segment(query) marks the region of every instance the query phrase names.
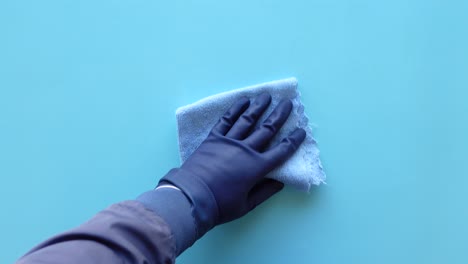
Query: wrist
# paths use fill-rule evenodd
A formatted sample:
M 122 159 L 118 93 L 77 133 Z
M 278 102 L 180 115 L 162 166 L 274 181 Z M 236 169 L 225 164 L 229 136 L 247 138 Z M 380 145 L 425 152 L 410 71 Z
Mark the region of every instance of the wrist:
M 218 223 L 219 215 L 218 206 L 215 198 L 209 187 L 205 182 L 195 175 L 192 174 L 181 168 L 176 169 L 172 169 L 160 180 L 159 185 L 171 185 L 177 187 L 186 197 L 190 201 L 191 207 L 191 212 L 194 219 L 196 227 L 197 239 L 201 237 Z
M 191 212 L 192 208 L 190 201 L 187 198 L 177 187 L 170 185 L 162 185 L 154 190 L 146 192 L 140 195 L 136 200 L 140 202 L 148 209 L 152 211 L 163 219 L 170 228 L 174 238 L 176 246 L 177 255 L 181 254 L 186 249 L 192 245 L 197 240 L 197 230 L 195 222 Z

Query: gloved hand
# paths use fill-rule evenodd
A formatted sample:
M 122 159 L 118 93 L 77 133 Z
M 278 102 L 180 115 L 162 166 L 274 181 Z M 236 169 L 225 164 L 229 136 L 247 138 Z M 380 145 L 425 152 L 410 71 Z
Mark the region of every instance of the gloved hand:
M 271 98 L 270 94 L 265 93 L 258 96 L 251 105 L 248 98 L 241 99 L 230 108 L 214 127 L 206 139 L 180 168 L 172 170 L 160 180 L 159 185 L 174 185 L 185 194 L 192 204 L 192 214 L 196 222 L 198 238 L 216 225 L 231 221 L 242 216 L 283 188 L 283 183 L 263 177 L 292 155 L 307 135 L 303 129 L 297 129 L 275 146 L 266 149 L 270 141 L 279 130 L 287 119 L 292 109 L 292 103 L 289 99 L 281 101 L 268 118 L 257 129 L 253 129 L 257 121 L 270 104 Z

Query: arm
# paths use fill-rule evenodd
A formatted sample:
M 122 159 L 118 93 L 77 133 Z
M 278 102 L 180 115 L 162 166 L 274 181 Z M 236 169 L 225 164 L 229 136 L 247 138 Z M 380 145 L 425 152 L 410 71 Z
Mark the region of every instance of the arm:
M 163 219 L 136 201 L 125 201 L 113 205 L 95 215 L 92 219 L 78 227 L 58 235 L 47 240 L 35 247 L 17 262 L 21 264 L 39 263 L 43 264 L 76 263 L 101 263 L 105 264 L 118 263 L 173 263 L 175 258 L 175 244 L 170 229 Z
M 98 214 L 90 221 L 75 229 L 52 238 L 36 247 L 22 258 L 18 263 L 172 263 L 177 256 L 215 226 L 234 220 L 244 215 L 282 189 L 283 183 L 263 177 L 292 155 L 305 138 L 305 130 L 297 129 L 275 146 L 268 146 L 271 140 L 287 119 L 292 108 L 291 100 L 283 100 L 259 127 L 255 128 L 257 121 L 270 104 L 271 98 L 269 94 L 261 94 L 251 104 L 248 98 L 241 99 L 230 108 L 214 127 L 206 139 L 181 167 L 172 170 L 161 179 L 156 189 L 143 194 L 134 201 L 123 202 L 112 206 Z

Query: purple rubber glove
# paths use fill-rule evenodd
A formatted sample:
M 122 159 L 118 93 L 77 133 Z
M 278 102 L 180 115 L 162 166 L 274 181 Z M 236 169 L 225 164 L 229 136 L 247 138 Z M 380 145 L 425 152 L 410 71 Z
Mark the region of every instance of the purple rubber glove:
M 172 170 L 160 180 L 159 185 L 173 185 L 179 188 L 190 201 L 192 208 L 192 214 L 196 222 L 197 236 L 200 237 L 215 226 L 241 217 L 282 189 L 283 183 L 271 179 L 263 178 L 271 171 L 292 155 L 303 141 L 306 135 L 304 130 L 299 128 L 286 137 L 278 144 L 267 149 L 271 140 L 287 119 L 292 109 L 292 103 L 289 99 L 281 101 L 267 119 L 258 128 L 254 129 L 259 118 L 268 107 L 271 101 L 271 96 L 266 93 L 259 95 L 251 104 L 249 98 L 242 98 L 230 108 L 214 127 L 206 139 L 180 168 Z

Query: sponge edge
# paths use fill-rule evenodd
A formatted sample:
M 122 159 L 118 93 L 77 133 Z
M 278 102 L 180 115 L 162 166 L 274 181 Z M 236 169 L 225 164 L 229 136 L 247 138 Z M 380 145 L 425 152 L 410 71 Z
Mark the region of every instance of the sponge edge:
M 307 135 L 305 140 L 291 158 L 268 174 L 267 177 L 275 179 L 302 191 L 309 191 L 312 185 L 319 185 L 325 182 L 326 175 L 323 171 L 316 142 L 312 135 L 312 130 L 308 123 L 308 118 L 304 111 L 304 107 L 300 99 L 300 93 L 297 88 L 297 78 L 288 78 L 229 91 L 207 97 L 192 104 L 181 107 L 176 110 L 180 158 L 182 163 L 194 152 L 207 136 L 212 128 L 223 114 L 229 109 L 229 107 L 241 97 L 246 96 L 251 98 L 264 92 L 270 93 L 272 97 L 272 102 L 269 108 L 261 118 L 257 125 L 262 123 L 280 101 L 285 98 L 291 99 L 293 103 L 293 109 L 288 119 L 281 129 L 271 142 L 271 145 L 276 145 L 280 140 L 288 135 L 298 127 L 306 129 Z

